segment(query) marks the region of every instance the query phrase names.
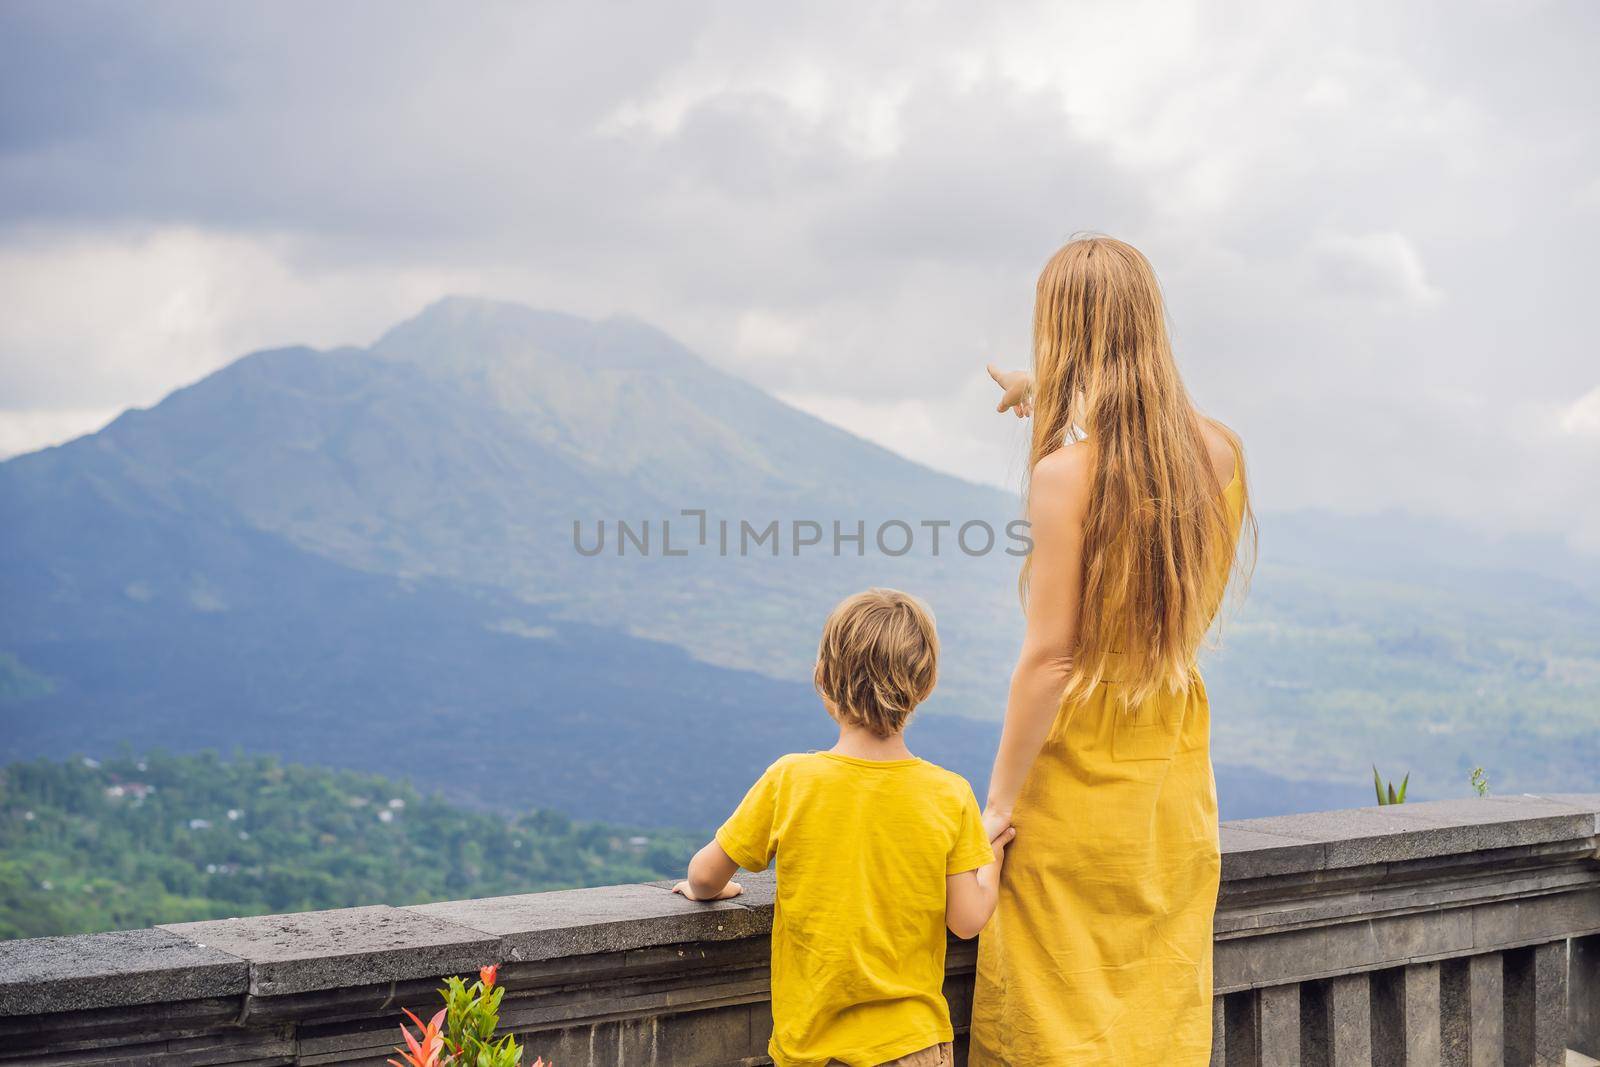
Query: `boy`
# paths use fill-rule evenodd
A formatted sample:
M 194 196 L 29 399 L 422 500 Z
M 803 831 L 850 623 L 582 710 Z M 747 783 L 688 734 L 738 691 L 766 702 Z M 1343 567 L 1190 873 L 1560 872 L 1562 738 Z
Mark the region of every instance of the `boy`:
M 777 897 L 772 930 L 771 971 L 773 1030 L 768 1052 L 778 1067 L 913 1065 L 925 1067 L 953 1064 L 951 1021 L 942 991 L 947 928 L 961 938 L 976 937 L 995 909 L 1004 848 L 1015 834 L 1008 826 L 991 842 L 986 836 L 972 790 L 963 778 L 911 755 L 902 734 L 911 713 L 934 689 L 939 645 L 932 615 L 919 600 L 895 590 L 871 589 L 842 601 L 825 624 L 814 675 L 815 686 L 839 729 L 838 743 L 828 751 L 783 756 L 765 772 L 711 842 L 696 854 L 676 891 L 693 900 L 727 899 L 743 890 L 729 880 L 739 867 L 761 872 L 777 858 Z

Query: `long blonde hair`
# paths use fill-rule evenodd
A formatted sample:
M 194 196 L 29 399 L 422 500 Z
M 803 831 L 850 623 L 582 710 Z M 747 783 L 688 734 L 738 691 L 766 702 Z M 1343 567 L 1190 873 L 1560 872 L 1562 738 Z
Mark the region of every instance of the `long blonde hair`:
M 1129 705 L 1158 692 L 1185 689 L 1192 667 L 1232 575 L 1248 571 L 1237 557 L 1239 531 L 1233 526 L 1196 411 L 1183 385 L 1173 358 L 1160 288 L 1151 265 L 1137 249 L 1116 239 L 1094 236 L 1071 241 L 1052 256 L 1039 277 L 1035 304 L 1033 426 L 1029 468 L 1085 432 L 1093 449 L 1092 483 L 1083 533 L 1082 584 L 1077 641 L 1062 701 L 1081 703 L 1108 674 L 1109 653 L 1119 658 L 1115 676 Z M 1243 450 L 1232 432 L 1214 422 L 1234 447 L 1243 490 Z M 1254 544 L 1254 519 L 1245 493 L 1242 517 Z M 1025 564 L 1021 581 L 1026 598 L 1028 570 Z

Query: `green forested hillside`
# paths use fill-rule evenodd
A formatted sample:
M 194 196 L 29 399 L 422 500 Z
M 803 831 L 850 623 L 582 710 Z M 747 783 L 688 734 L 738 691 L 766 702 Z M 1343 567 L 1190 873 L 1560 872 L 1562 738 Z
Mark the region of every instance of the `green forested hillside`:
M 688 835 L 624 830 L 543 811 L 508 817 L 457 807 L 399 781 L 282 763 L 266 758 L 155 755 L 149 757 L 15 763 L 0 772 L 0 937 L 40 936 L 139 927 L 172 921 L 385 903 L 398 904 L 660 878 L 681 870 L 696 843 Z

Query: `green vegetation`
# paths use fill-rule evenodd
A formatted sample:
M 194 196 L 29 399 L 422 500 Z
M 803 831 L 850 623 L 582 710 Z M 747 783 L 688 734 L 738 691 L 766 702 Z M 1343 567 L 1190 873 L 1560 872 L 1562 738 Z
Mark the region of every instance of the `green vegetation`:
M 1478 766 L 1471 771 L 1469 778 L 1469 783 L 1478 797 L 1488 797 L 1490 790 L 1489 781 L 1483 766 Z
M 1373 775 L 1378 804 L 1382 806 L 1404 804 L 1409 781 L 1409 771 L 1400 784 L 1398 791 L 1391 781 L 1386 784 L 1374 765 Z
M 697 842 L 682 834 L 622 830 L 545 811 L 512 816 L 467 809 L 386 778 L 280 763 L 268 757 L 236 758 L 153 754 L 146 758 L 21 762 L 0 770 L 0 937 L 42 936 L 139 927 L 174 921 L 385 903 L 399 904 L 661 878 L 679 872 Z

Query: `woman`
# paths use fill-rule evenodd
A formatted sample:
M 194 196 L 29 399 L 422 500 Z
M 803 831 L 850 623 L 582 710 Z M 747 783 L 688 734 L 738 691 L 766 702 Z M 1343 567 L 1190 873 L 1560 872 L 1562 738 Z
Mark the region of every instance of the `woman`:
M 1209 707 L 1194 660 L 1233 573 L 1241 525 L 1252 529 L 1240 443 L 1229 430 L 1195 411 L 1173 363 L 1158 283 L 1146 258 L 1124 242 L 1095 236 L 1071 242 L 1054 254 L 1037 281 L 1033 374 L 990 371 L 1006 391 L 999 408 L 1033 416 L 1028 505 L 1034 548 L 1021 576 L 1027 623 L 989 788 L 985 819 L 992 835 L 1009 821 L 1016 826 L 996 915 L 981 937 L 971 1035 L 973 1067 L 1075 1064 L 1178 1067 L 1208 1063 L 1211 1040 L 1212 923 L 1219 878 L 1218 815 L 1209 751 Z

